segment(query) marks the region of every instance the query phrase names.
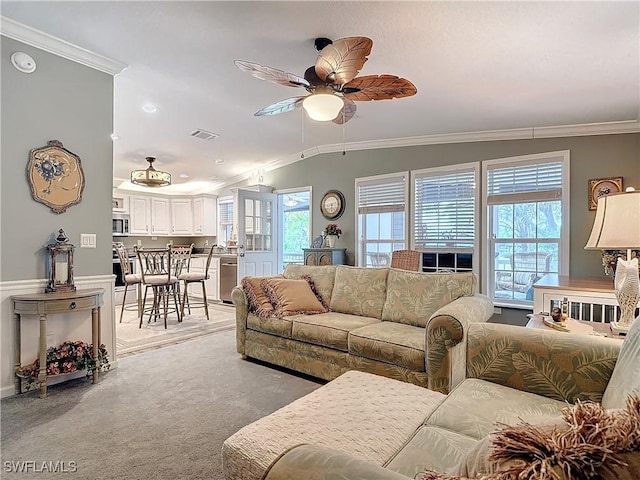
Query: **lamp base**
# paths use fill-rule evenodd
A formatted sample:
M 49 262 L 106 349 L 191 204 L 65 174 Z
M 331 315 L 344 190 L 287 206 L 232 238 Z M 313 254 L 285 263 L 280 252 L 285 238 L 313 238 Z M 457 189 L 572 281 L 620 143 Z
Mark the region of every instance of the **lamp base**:
M 619 322 L 614 321 L 609 324 L 611 325 L 610 326 L 611 330 L 614 335 L 621 335 L 623 336 L 627 334 L 630 328 L 630 325 L 626 324 L 622 324 Z

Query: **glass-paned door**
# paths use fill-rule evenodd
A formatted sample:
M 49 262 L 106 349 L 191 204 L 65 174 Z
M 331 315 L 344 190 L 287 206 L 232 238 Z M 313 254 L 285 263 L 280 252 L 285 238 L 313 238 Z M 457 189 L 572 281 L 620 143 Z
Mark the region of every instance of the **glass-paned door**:
M 275 274 L 277 267 L 277 252 L 274 242 L 274 236 L 276 220 L 276 194 L 256 192 L 245 190 L 238 190 L 238 244 L 239 248 L 238 263 L 238 282 L 245 276 L 269 276 Z

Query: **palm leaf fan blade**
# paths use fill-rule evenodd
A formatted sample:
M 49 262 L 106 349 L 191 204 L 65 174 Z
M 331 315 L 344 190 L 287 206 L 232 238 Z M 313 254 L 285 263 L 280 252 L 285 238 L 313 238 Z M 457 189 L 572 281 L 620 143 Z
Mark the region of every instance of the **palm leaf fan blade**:
M 355 78 L 344 86 L 343 90 L 345 98 L 356 101 L 371 101 L 407 97 L 417 94 L 417 89 L 409 80 L 392 75 L 369 75 Z
M 280 101 L 268 106 L 263 108 L 255 113 L 254 116 L 267 116 L 279 114 L 288 112 L 293 110 L 296 108 L 301 106 L 303 101 L 305 97 L 292 97 Z
M 347 37 L 336 41 L 322 49 L 316 61 L 315 70 L 319 78 L 328 83 L 339 85 L 347 83 L 354 79 L 367 60 L 367 56 L 370 54 L 373 42 L 368 37 Z
M 349 121 L 355 115 L 357 108 L 356 104 L 352 100 L 344 99 L 344 105 L 343 107 L 336 117 L 332 122 L 339 125 L 343 124 Z
M 235 60 L 234 63 L 240 70 L 246 72 L 259 79 L 285 86 L 294 87 L 308 87 L 309 83 L 305 79 L 294 74 L 288 73 L 281 70 L 251 62 L 240 60 Z

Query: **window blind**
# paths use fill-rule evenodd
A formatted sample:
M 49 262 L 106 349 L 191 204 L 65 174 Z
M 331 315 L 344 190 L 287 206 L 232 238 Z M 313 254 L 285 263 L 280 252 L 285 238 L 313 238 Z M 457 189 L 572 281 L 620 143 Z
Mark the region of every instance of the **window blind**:
M 491 205 L 559 199 L 562 197 L 563 163 L 559 161 L 551 161 L 532 164 L 489 167 L 487 171 L 487 203 Z
M 359 183 L 357 188 L 358 200 L 358 213 L 363 214 L 369 213 L 392 212 L 402 212 L 405 208 L 406 200 L 405 175 L 381 179 L 371 181 L 363 181 Z
M 475 228 L 475 190 L 476 186 L 475 171 L 471 169 L 447 173 L 417 174 L 414 180 L 415 204 L 414 217 L 414 240 L 416 248 L 468 248 L 474 246 Z
M 229 225 L 233 223 L 233 202 L 229 201 L 230 202 L 219 202 L 219 225 Z

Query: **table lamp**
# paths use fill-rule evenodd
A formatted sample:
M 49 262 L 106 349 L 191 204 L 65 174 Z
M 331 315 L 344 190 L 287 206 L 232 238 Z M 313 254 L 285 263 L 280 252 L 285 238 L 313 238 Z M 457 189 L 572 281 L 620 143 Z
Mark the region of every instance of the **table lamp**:
M 631 258 L 631 250 L 640 248 L 640 192 L 630 188 L 626 192 L 607 195 L 599 198 L 595 218 L 590 237 L 584 249 L 613 250 L 627 250 L 626 260 L 618 258 L 615 274 L 614 283 L 615 293 L 621 312 L 619 320 L 611 323 L 612 331 L 617 334 L 625 334 L 629 329 L 634 319 L 635 310 L 640 298 L 640 283 L 638 263 L 638 258 Z

